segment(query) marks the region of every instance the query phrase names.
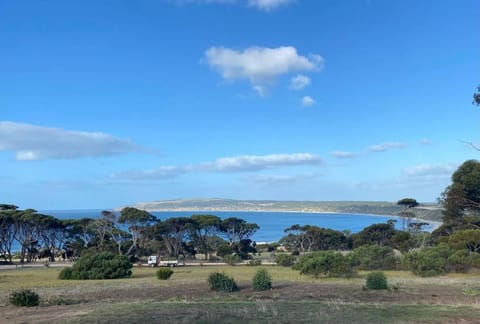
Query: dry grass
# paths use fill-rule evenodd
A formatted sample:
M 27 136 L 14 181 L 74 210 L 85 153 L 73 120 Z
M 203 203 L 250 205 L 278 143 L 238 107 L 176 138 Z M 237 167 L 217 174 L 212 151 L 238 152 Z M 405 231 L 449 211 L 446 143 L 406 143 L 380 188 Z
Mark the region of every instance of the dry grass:
M 403 322 L 480 322 L 480 279 L 478 274 L 460 275 L 456 274 L 432 278 L 419 278 L 405 272 L 398 271 L 386 272 L 389 282 L 395 289 L 387 291 L 367 291 L 363 289 L 365 273 L 360 273 L 359 277 L 347 280 L 331 278 L 317 280 L 303 276 L 288 268 L 265 266 L 273 279 L 274 289 L 263 292 L 253 291 L 251 280 L 258 267 L 240 266 L 199 267 L 175 268 L 171 280 L 156 280 L 154 268 L 135 268 L 132 278 L 115 280 L 65 281 L 57 279 L 60 268 L 0 270 L 0 311 L 9 322 L 72 322 L 76 323 L 93 322 L 158 322 L 158 318 L 167 319 L 171 322 L 206 322 L 274 322 L 278 323 L 297 322 L 351 322 L 368 323 Z M 38 292 L 42 300 L 42 306 L 34 309 L 19 309 L 7 304 L 9 292 L 19 288 L 29 288 Z M 209 291 L 206 281 L 209 274 L 214 271 L 223 271 L 235 278 L 241 290 L 235 293 L 221 293 Z

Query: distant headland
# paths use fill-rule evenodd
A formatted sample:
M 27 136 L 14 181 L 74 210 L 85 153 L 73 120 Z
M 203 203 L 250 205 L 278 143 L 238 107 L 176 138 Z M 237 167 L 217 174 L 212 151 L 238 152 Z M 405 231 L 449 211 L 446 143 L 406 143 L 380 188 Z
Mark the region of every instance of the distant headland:
M 361 214 L 384 215 L 397 215 L 404 209 L 395 202 L 375 201 L 288 201 L 266 200 L 240 200 L 217 198 L 198 198 L 196 199 L 185 199 L 163 200 L 148 202 L 141 202 L 133 205 L 133 207 L 150 211 L 203 211 L 207 212 L 224 211 L 267 212 L 295 212 L 318 213 L 338 213 Z M 430 203 L 425 203 L 413 209 L 416 217 L 420 219 L 440 222 L 442 218 L 442 207 L 436 204 Z

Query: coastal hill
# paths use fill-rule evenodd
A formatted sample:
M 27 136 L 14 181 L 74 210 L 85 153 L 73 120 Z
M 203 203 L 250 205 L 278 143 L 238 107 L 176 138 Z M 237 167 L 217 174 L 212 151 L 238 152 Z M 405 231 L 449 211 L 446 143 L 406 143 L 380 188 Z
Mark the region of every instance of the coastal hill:
M 264 211 L 275 212 L 316 212 L 365 214 L 388 215 L 398 215 L 404 208 L 393 202 L 365 201 L 287 201 L 265 200 L 239 200 L 216 198 L 209 199 L 187 199 L 167 200 L 137 203 L 133 207 L 150 211 L 187 211 L 204 212 L 227 211 L 247 211 L 260 212 Z M 441 221 L 442 215 L 442 208 L 435 204 L 421 204 L 413 210 L 417 218 L 434 221 Z

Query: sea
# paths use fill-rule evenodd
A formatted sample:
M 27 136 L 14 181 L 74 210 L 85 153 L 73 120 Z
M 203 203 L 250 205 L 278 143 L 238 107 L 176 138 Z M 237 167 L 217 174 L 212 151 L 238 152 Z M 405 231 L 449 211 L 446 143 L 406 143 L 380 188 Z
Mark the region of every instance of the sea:
M 348 214 L 340 213 L 315 213 L 293 212 L 260 212 L 238 211 L 233 212 L 219 211 L 170 211 L 168 212 L 151 212 L 151 214 L 162 220 L 172 217 L 186 217 L 197 214 L 206 214 L 215 215 L 223 219 L 231 217 L 241 218 L 250 223 L 255 223 L 261 228 L 250 238 L 258 243 L 263 242 L 278 242 L 285 234 L 285 229 L 295 224 L 304 225 L 315 225 L 321 227 L 342 231 L 347 230 L 352 233 L 356 233 L 368 226 L 375 223 L 384 223 L 391 219 L 397 220 L 396 227 L 400 229 L 402 222 L 398 216 L 380 215 Z M 101 214 L 101 210 L 45 210 L 40 212 L 61 219 L 99 218 Z M 433 229 L 432 224 L 431 226 L 424 229 L 428 231 Z

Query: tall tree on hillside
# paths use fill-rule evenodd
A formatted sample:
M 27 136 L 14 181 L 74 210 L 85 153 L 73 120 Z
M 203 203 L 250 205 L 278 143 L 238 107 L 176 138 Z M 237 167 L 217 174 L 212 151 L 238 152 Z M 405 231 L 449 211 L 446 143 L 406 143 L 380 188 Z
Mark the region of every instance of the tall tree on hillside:
M 413 208 L 417 207 L 419 204 L 415 199 L 411 198 L 403 198 L 397 202 L 397 205 L 403 206 L 404 210 L 399 214 L 402 218 L 402 230 L 406 230 L 404 229 L 410 230 L 410 227 L 411 221 L 415 216 L 415 214 L 410 210 Z
M 452 175 L 452 182 L 445 190 L 442 194 L 440 201 L 444 206 L 443 225 L 433 233 L 437 236 L 451 235 L 455 230 L 472 229 L 476 229 L 480 228 L 480 162 L 475 160 L 468 160 L 461 165 Z

